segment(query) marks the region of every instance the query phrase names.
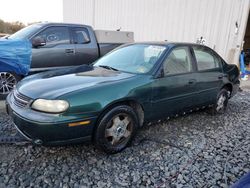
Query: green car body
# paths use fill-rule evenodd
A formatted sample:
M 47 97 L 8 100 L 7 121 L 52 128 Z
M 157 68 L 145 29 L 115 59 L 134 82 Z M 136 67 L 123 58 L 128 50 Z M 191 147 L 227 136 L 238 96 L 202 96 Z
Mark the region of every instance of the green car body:
M 194 44 L 176 43 L 136 43 L 123 46 L 110 53 L 111 54 L 126 47 L 136 45 L 155 46 L 165 47 L 162 53 L 149 71 L 145 73 L 133 73 L 124 71 L 120 71 L 110 68 L 98 66 L 89 66 L 85 65 L 70 69 L 42 73 L 28 77 L 21 81 L 13 92 L 8 95 L 6 102 L 7 110 L 13 119 L 14 123 L 19 131 L 27 138 L 38 144 L 61 144 L 79 142 L 91 140 L 102 117 L 109 111 L 116 106 L 121 105 L 129 105 L 135 112 L 139 120 L 138 126 L 174 115 L 188 112 L 195 108 L 214 105 L 222 88 L 227 88 L 231 97 L 237 92 L 239 85 L 239 73 L 238 68 L 234 65 L 229 65 L 212 50 L 207 47 Z M 163 69 L 163 63 L 171 54 L 174 49 L 183 47 L 187 50 L 190 57 L 191 67 L 189 72 L 173 74 L 164 74 Z M 36 99 L 57 100 L 67 101 L 69 105 L 66 111 L 59 113 L 49 113 L 32 109 L 32 105 Z M 197 67 L 197 62 L 193 48 L 199 48 L 212 54 L 218 61 L 218 67 L 206 70 L 199 71 Z

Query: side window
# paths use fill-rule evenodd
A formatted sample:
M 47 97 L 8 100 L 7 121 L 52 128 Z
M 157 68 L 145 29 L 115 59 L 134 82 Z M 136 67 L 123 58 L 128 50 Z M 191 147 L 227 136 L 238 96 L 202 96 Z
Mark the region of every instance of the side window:
M 84 44 L 90 42 L 90 38 L 88 32 L 86 28 L 74 28 L 73 31 L 74 43 L 77 44 Z
M 164 75 L 177 74 L 191 72 L 192 70 L 192 62 L 190 56 L 189 48 L 187 47 L 178 47 L 173 50 L 166 59 L 163 64 L 164 71 Z
M 213 54 L 208 50 L 204 49 L 205 48 L 194 47 L 194 53 L 196 58 L 197 64 L 198 69 L 199 71 L 212 69 L 220 67 L 219 66 L 219 59 Z
M 35 38 L 41 38 L 46 41 L 46 46 L 49 45 L 67 44 L 71 43 L 70 42 L 70 37 L 69 32 L 67 27 L 50 27 L 46 29 L 38 34 Z

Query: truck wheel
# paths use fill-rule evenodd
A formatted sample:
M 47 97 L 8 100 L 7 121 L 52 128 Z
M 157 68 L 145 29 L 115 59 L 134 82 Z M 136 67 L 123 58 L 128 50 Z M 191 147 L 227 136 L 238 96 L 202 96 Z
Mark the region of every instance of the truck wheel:
M 222 114 L 226 111 L 229 98 L 229 93 L 228 95 L 229 91 L 225 88 L 223 88 L 223 90 L 222 88 L 218 94 L 216 102 L 213 107 L 212 106 L 211 112 L 213 115 L 218 114 Z
M 0 99 L 4 99 L 13 89 L 14 87 L 21 78 L 21 77 L 13 73 L 5 72 L 0 72 Z
M 114 108 L 107 112 L 99 122 L 96 129 L 95 133 L 94 138 L 95 145 L 107 153 L 116 153 L 121 151 L 126 148 L 126 147 L 132 140 L 136 132 L 139 122 L 136 114 L 132 108 L 128 106 L 124 105 L 119 106 L 115 107 Z

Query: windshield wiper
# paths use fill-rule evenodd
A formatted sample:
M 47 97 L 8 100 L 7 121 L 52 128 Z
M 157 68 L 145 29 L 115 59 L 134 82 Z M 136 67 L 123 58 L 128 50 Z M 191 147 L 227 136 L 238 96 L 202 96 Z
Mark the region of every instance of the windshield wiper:
M 114 68 L 110 66 L 104 65 L 99 65 L 99 67 L 100 67 L 111 70 L 118 71 L 120 70 Z

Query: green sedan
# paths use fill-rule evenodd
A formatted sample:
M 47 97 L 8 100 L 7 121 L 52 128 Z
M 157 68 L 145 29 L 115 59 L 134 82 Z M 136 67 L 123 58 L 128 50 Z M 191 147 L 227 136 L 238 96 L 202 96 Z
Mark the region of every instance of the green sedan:
M 236 65 L 229 65 L 215 52 L 208 47 L 195 44 L 177 43 L 164 43 L 137 43 L 121 46 L 90 65 L 83 65 L 75 68 L 46 72 L 30 76 L 21 81 L 8 96 L 6 102 L 7 112 L 12 118 L 16 127 L 24 136 L 35 144 L 51 145 L 75 143 L 86 141 L 93 141 L 96 146 L 109 153 L 120 152 L 131 142 L 137 130 L 144 124 L 180 114 L 184 114 L 198 108 L 210 107 L 213 113 L 225 113 L 228 101 L 237 91 L 239 87 L 239 71 Z

